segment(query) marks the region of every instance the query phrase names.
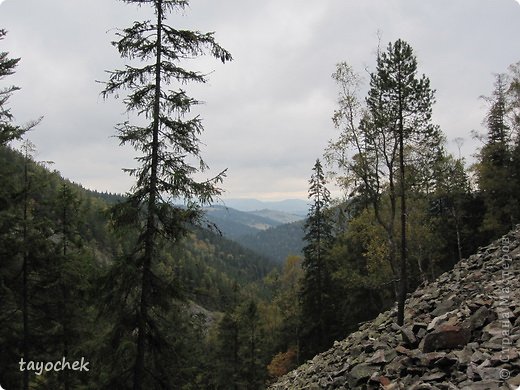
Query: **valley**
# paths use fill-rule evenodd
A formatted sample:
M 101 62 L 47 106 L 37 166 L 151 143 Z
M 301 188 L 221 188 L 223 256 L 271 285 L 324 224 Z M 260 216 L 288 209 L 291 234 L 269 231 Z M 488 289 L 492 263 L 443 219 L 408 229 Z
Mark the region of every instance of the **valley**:
M 278 264 L 282 264 L 289 255 L 302 255 L 305 216 L 297 215 L 283 210 L 295 210 L 294 206 L 287 203 L 281 203 L 277 210 L 273 209 L 266 209 L 247 211 L 241 211 L 231 208 L 217 205 L 205 209 L 207 219 L 216 226 L 223 236 L 236 242 L 242 246 L 270 259 Z M 302 211 L 304 204 L 300 201 L 293 201 Z M 248 200 L 250 204 L 265 205 L 258 201 Z

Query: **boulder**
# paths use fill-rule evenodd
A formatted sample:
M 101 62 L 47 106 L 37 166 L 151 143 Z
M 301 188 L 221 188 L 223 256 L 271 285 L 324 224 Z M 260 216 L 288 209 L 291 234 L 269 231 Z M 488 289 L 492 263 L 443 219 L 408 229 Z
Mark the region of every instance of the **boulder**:
M 470 340 L 471 333 L 469 329 L 462 326 L 444 324 L 438 327 L 431 333 L 426 334 L 422 348 L 422 352 L 428 352 L 451 349 L 465 346 Z

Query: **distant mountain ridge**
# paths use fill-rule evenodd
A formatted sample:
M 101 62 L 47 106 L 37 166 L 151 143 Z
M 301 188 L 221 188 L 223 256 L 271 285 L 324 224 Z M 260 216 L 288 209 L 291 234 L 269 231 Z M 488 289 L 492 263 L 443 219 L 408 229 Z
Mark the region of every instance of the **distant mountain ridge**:
M 251 211 L 241 211 L 228 207 L 217 205 L 206 208 L 206 218 L 218 228 L 224 236 L 257 253 L 277 263 L 282 263 L 288 255 L 301 255 L 303 244 L 303 231 L 304 217 L 282 211 L 266 209 Z M 260 203 L 250 202 L 251 207 Z M 289 202 L 289 204 L 297 204 Z
M 267 209 L 261 209 L 263 210 L 251 211 L 249 213 L 275 221 L 284 224 L 288 223 L 292 223 L 303 219 L 303 217 L 299 215 L 290 213 Z
M 297 215 L 304 218 L 307 215 L 309 207 L 308 203 L 304 200 L 298 199 L 290 199 L 279 201 L 263 201 L 255 199 L 245 198 L 232 198 L 230 199 L 224 199 L 220 205 L 235 209 L 241 211 L 248 212 L 264 210 L 270 210 L 284 212 L 284 213 Z
M 282 224 L 279 221 L 253 213 L 240 211 L 235 209 L 218 205 L 216 205 L 205 208 L 206 216 L 208 220 L 216 225 L 223 235 L 231 239 L 235 239 L 241 236 L 258 232 Z
M 238 238 L 237 241 L 240 245 L 266 257 L 277 263 L 283 263 L 288 256 L 293 255 L 301 256 L 303 252 L 304 240 L 304 219 L 298 221 L 284 224 L 251 234 L 245 235 Z

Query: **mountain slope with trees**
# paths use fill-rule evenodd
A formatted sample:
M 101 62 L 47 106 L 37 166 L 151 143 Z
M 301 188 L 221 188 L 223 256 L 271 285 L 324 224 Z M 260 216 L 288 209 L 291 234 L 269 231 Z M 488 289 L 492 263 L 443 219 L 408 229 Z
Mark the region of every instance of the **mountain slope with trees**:
M 407 300 L 403 327 L 397 325 L 397 306 L 381 314 L 375 319 L 362 325 L 346 339 L 336 342 L 332 348 L 316 356 L 269 387 L 273 390 L 314 388 L 331 389 L 369 389 L 373 388 L 436 389 L 449 388 L 466 390 L 487 389 L 507 390 L 517 388 L 520 384 L 520 346 L 512 340 L 520 322 L 520 279 L 516 276 L 520 271 L 520 225 L 506 235 L 458 263 L 455 268 L 413 292 Z
M 480 137 L 485 143 L 479 153 L 477 162 L 470 171 L 462 157 L 456 158 L 446 151 L 444 135 L 429 120 L 432 111 L 433 95 L 426 77 L 417 75 L 418 64 L 409 45 L 401 40 L 388 45 L 386 52 L 378 52 L 376 72 L 371 73 L 369 95 L 364 99 L 360 97 L 361 79 L 347 63 L 339 64 L 333 76 L 339 87 L 338 109 L 334 116 L 334 123 L 341 132 L 337 140 L 331 141 L 326 152 L 326 159 L 347 199 L 341 206 L 333 231 L 333 237 L 321 253 L 326 255 L 318 262 L 316 256 L 305 253 L 303 275 L 299 282 L 298 317 L 298 335 L 282 354 L 288 355 L 294 347 L 303 355 L 293 356 L 293 363 L 305 356 L 306 349 L 311 348 L 313 353 L 326 350 L 333 345 L 333 340 L 341 340 L 358 329 L 360 324 L 372 319 L 398 302 L 393 331 L 398 331 L 407 309 L 404 298 L 418 286 L 431 283 L 443 272 L 451 270 L 455 264 L 513 227 L 518 221 L 518 194 L 513 192 L 519 182 L 518 159 L 520 84 L 519 64 L 512 65 L 508 73 L 498 76 L 492 96 L 487 99 L 489 110 L 484 122 L 489 133 Z M 310 302 L 306 297 L 315 296 L 315 308 L 326 299 L 331 318 L 316 316 L 320 309 L 303 315 L 304 306 Z M 319 228 L 306 241 L 307 246 L 320 241 Z M 318 282 L 323 276 L 319 269 L 330 276 L 326 285 Z M 312 338 L 305 334 L 305 327 L 314 324 Z M 336 384 L 346 385 L 343 376 Z M 424 101 L 416 97 L 416 93 L 422 94 Z
M 0 251 L 2 259 L 13 259 L 8 263 L 3 263 L 1 270 L 1 322 L 0 341 L 6 354 L 2 355 L 0 383 L 6 387 L 16 388 L 19 378 L 18 364 L 20 353 L 18 347 L 22 321 L 18 304 L 22 290 L 20 273 L 23 249 L 26 248 L 30 262 L 28 289 L 27 327 L 31 342 L 27 353 L 29 357 L 55 361 L 61 356 L 75 357 L 81 354 L 94 362 L 98 342 L 94 334 L 111 322 L 110 317 L 97 317 L 97 309 L 102 302 L 99 298 L 99 285 L 106 277 L 114 257 L 131 244 L 132 235 L 119 235 L 112 230 L 108 211 L 111 206 L 124 200 L 124 196 L 87 190 L 76 184 L 62 179 L 58 172 L 53 172 L 17 151 L 6 147 L 0 147 L 0 175 L 3 179 L 0 220 Z M 262 280 L 276 268 L 274 263 L 209 230 L 197 228 L 176 247 L 166 244 L 161 255 L 178 284 L 178 305 L 189 301 L 216 314 L 209 314 L 214 320 L 244 294 L 268 298 L 270 291 Z M 28 196 L 27 227 L 32 241 L 25 244 L 13 238 L 11 229 L 18 224 L 23 227 L 24 172 L 26 168 L 30 182 Z M 202 333 L 207 332 L 207 315 L 196 314 L 192 317 L 183 315 L 184 327 L 191 322 Z M 57 385 L 64 378 L 48 374 L 40 378 L 41 387 Z M 101 378 L 74 377 L 69 386 L 79 386 L 83 383 L 93 383 Z M 204 343 L 204 337 L 193 335 L 199 341 L 194 341 L 188 334 L 192 331 L 185 330 L 186 343 Z M 57 349 L 51 350 L 45 345 L 52 342 Z M 47 325 L 55 322 L 55 330 Z M 61 346 L 69 352 L 60 351 Z M 192 309 L 186 306 L 187 314 Z
M 238 237 L 236 240 L 241 246 L 248 248 L 272 260 L 279 264 L 283 263 L 288 256 L 293 255 L 301 255 L 304 244 L 303 236 L 305 231 L 303 230 L 304 220 L 277 226 L 263 231 L 252 233 Z
M 211 222 L 215 224 L 216 228 L 220 230 L 224 236 L 235 240 L 240 237 L 249 234 L 253 234 L 279 225 L 282 223 L 277 220 L 250 212 L 245 212 L 221 206 L 212 206 L 204 209 L 206 218 Z
M 221 206 L 213 206 L 205 209 L 206 217 L 224 236 L 253 251 L 281 265 L 289 255 L 300 255 L 304 244 L 303 237 L 303 231 L 304 219 L 295 215 L 273 210 L 264 210 L 245 212 Z M 284 221 L 292 221 L 287 223 Z

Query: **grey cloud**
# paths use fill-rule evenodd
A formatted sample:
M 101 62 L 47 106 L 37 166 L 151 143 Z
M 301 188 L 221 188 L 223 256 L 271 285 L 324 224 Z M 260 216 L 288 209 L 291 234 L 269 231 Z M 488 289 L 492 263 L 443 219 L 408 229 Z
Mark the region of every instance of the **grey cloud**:
M 213 169 L 207 175 L 229 167 L 228 177 L 224 184 L 228 197 L 250 196 L 271 198 L 295 195 L 305 198 L 308 177 L 315 159 L 320 156 L 328 141 L 337 134 L 330 119 L 335 108 L 336 87 L 330 77 L 337 62 L 347 60 L 360 72 L 374 68 L 378 30 L 382 35 L 382 46 L 398 38 L 408 40 L 415 49 L 422 70 L 430 77 L 438 102 L 434 110 L 435 119 L 451 139 L 460 136 L 468 139 L 462 150 L 469 156 L 477 145 L 469 139 L 469 130 L 480 129 L 484 108 L 477 97 L 492 90 L 493 72 L 504 72 L 510 64 L 519 60 L 520 42 L 512 37 L 520 36 L 520 7 L 512 0 L 427 0 L 325 0 L 268 0 L 260 2 L 251 0 L 193 0 L 185 13 L 173 15 L 169 20 L 175 26 L 215 32 L 218 41 L 232 52 L 235 61 L 222 65 L 208 58 L 187 64 L 210 74 L 208 84 L 187 87 L 195 97 L 207 103 L 192 112 L 202 116 L 206 130 L 203 136 L 205 159 Z M 38 146 L 42 159 L 52 159 L 65 176 L 99 190 L 126 191 L 132 182 L 120 169 L 133 164 L 134 151 L 117 147 L 113 126 L 124 119 L 122 102 L 100 99 L 101 86 L 94 81 L 106 79 L 104 71 L 122 65 L 110 43 L 117 27 L 124 27 L 142 16 L 144 10 L 113 0 L 6 0 L 0 7 L 0 26 L 10 31 L 1 48 L 23 58 L 16 74 L 9 81 L 24 88 L 12 98 L 12 108 L 18 120 L 23 121 L 43 115 L 45 119 L 30 137 Z

